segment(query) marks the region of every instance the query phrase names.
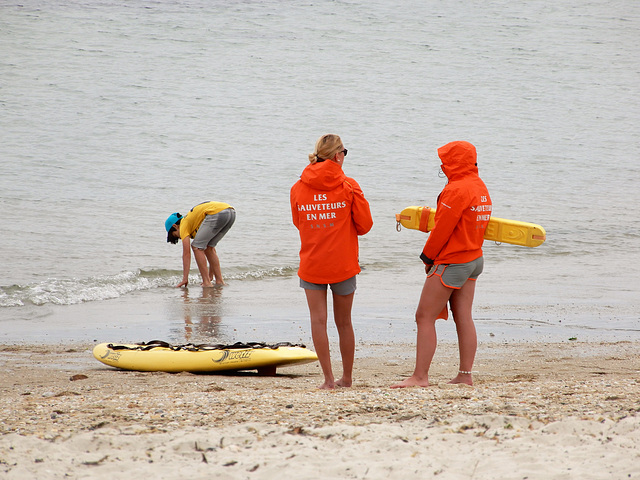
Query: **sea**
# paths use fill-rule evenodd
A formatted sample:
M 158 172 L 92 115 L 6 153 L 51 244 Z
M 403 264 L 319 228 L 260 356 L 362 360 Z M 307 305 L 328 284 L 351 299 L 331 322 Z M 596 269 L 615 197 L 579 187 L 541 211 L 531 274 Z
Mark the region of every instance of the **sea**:
M 415 309 L 426 276 L 419 255 L 427 237 L 423 232 L 398 228 L 394 215 L 410 204 L 434 206 L 444 183 L 436 148 L 454 140 L 467 140 L 477 147 L 479 172 L 491 192 L 494 216 L 542 224 L 547 242 L 535 248 L 485 242 L 485 270 L 477 284 L 474 312 L 480 342 L 560 342 L 640 340 L 640 2 L 629 0 L 448 0 L 132 0 L 1 0 L 0 11 L 0 344 L 150 341 L 225 343 L 253 341 L 311 343 L 307 305 L 297 277 L 299 238 L 290 218 L 289 191 L 306 165 L 319 135 L 339 133 L 348 151 L 344 172 L 358 181 L 371 205 L 375 227 L 359 241 L 361 267 L 352 315 L 359 347 L 415 342 Z M 189 288 L 175 288 L 181 277 L 181 247 L 167 243 L 164 222 L 168 215 L 210 200 L 229 202 L 237 210 L 237 222 L 217 247 L 227 286 L 203 290 L 194 267 Z M 437 326 L 440 340 L 456 342 L 454 323 L 441 321 Z M 338 338 L 330 319 L 330 339 Z

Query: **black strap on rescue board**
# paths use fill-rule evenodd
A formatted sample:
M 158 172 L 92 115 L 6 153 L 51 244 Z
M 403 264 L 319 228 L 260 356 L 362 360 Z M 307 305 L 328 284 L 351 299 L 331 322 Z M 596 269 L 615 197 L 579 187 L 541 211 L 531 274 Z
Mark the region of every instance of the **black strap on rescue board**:
M 137 343 L 134 345 L 126 345 L 109 343 L 107 347 L 113 350 L 135 350 L 146 351 L 155 348 L 167 348 L 177 352 L 183 350 L 190 351 L 226 350 L 231 349 L 276 349 L 280 347 L 297 347 L 306 348 L 305 344 L 295 344 L 288 342 L 281 342 L 274 344 L 269 344 L 262 342 L 237 342 L 234 344 L 194 344 L 190 343 L 181 345 L 173 345 L 161 340 L 151 340 L 153 341 Z

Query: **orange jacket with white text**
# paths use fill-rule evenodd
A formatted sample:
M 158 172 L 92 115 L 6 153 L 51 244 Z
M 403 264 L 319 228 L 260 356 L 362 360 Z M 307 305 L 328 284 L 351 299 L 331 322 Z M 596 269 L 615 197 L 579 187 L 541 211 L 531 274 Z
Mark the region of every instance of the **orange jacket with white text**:
M 340 165 L 329 160 L 308 165 L 304 170 L 299 181 L 294 184 L 290 192 L 290 200 L 293 223 L 299 231 L 301 241 L 299 275 L 301 279 L 311 283 L 336 283 L 349 279 L 361 271 L 358 260 L 359 249 L 357 236 L 366 234 L 372 227 L 373 223 L 369 205 L 358 183 L 344 174 Z
M 438 149 L 438 154 L 442 162 L 441 169 L 449 181 L 438 197 L 434 226 L 424 247 L 421 258 L 426 264 L 441 264 L 466 263 L 481 257 L 485 230 L 488 224 L 492 209 L 492 205 L 488 190 L 478 174 L 476 149 L 471 143 L 456 140 Z

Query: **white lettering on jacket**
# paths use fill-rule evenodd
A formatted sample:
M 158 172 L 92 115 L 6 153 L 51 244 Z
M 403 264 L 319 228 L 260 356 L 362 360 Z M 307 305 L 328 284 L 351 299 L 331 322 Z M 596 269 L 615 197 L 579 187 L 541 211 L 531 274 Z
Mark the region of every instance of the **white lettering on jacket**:
M 346 202 L 338 202 L 334 203 L 322 203 L 314 204 L 298 205 L 298 211 L 319 211 L 334 210 L 346 207 Z
M 346 208 L 347 204 L 346 202 L 330 202 L 328 203 L 320 203 L 302 204 L 297 207 L 299 212 L 310 212 L 306 214 L 306 220 L 309 222 L 316 222 L 320 221 L 333 220 L 337 218 L 335 210 Z M 327 194 L 314 194 L 314 201 L 319 202 L 326 202 L 327 198 Z M 311 224 L 309 228 L 322 228 L 333 227 L 334 223 L 332 222 L 328 224 L 324 223 L 320 224 Z
M 470 207 L 471 212 L 472 211 L 479 212 L 491 212 L 492 210 L 492 205 L 479 205 Z
M 492 205 L 476 205 L 469 208 L 473 212 L 492 212 Z M 488 222 L 490 219 L 491 213 L 486 214 L 482 214 L 478 214 L 476 218 L 476 222 Z M 480 201 L 486 201 L 486 197 L 482 197 Z

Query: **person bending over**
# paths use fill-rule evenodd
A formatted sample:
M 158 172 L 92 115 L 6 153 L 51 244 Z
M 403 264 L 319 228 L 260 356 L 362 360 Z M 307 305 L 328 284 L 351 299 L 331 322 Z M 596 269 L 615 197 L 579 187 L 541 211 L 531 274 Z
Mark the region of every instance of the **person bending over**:
M 164 223 L 167 233 L 167 242 L 175 244 L 182 240 L 183 279 L 176 287 L 188 286 L 191 263 L 191 249 L 194 255 L 202 280 L 202 287 L 212 287 L 214 280 L 216 285 L 224 285 L 219 259 L 215 248 L 220 240 L 224 237 L 235 221 L 236 215 L 234 208 L 227 203 L 210 201 L 195 206 L 187 214 L 183 216 L 176 212 L 171 214 Z

